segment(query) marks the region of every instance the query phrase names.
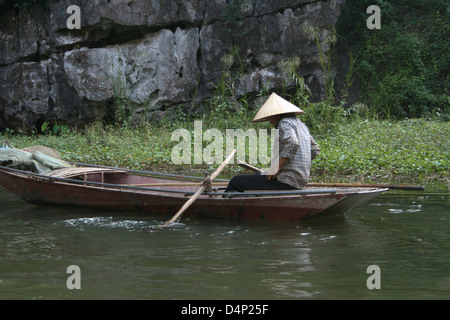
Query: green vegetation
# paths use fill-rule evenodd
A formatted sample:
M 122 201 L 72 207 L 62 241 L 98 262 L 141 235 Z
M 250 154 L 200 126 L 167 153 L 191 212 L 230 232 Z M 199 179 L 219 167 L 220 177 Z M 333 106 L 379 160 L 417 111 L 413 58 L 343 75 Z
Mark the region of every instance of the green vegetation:
M 313 172 L 317 175 L 341 175 L 358 177 L 358 179 L 367 178 L 374 180 L 380 179 L 395 180 L 413 180 L 422 181 L 428 178 L 448 177 L 450 173 L 450 126 L 448 122 L 440 122 L 412 119 L 411 120 L 395 121 L 356 120 L 343 125 L 336 126 L 335 130 L 326 135 L 318 135 L 318 140 L 322 149 L 320 156 L 313 163 Z
M 448 178 L 450 173 L 450 123 L 423 120 L 383 121 L 353 119 L 336 125 L 323 132 L 312 131 L 322 150 L 320 154 L 313 162 L 312 180 L 334 181 L 341 176 L 346 176 L 347 180 L 368 180 L 421 181 L 429 179 Z M 171 133 L 177 128 L 183 127 L 192 132 L 192 122 L 170 126 L 153 126 L 145 123 L 137 127 L 127 127 L 105 126 L 99 123 L 88 126 L 83 130 L 75 131 L 70 129 L 60 130 L 58 134 L 50 133 L 30 136 L 7 133 L 0 135 L 0 140 L 18 148 L 39 144 L 55 148 L 61 152 L 64 160 L 76 162 L 142 169 L 159 170 L 167 172 L 178 170 L 182 172 L 194 171 L 200 174 L 209 172 L 214 168 L 207 165 L 173 165 L 171 159 L 171 150 L 178 142 L 171 142 Z M 229 166 L 225 172 L 232 174 L 246 171 L 238 166 Z M 236 117 L 228 120 L 240 123 L 243 120 Z M 259 124 L 254 127 L 262 127 L 266 124 Z M 215 127 L 222 131 L 226 128 Z M 247 117 L 247 125 L 251 122 Z
M 449 53 L 450 49 L 450 8 L 447 0 L 430 0 L 426 1 L 418 0 L 347 0 L 342 9 L 342 14 L 336 27 L 338 35 L 338 43 L 346 48 L 351 47 L 356 56 L 355 71 L 361 83 L 363 90 L 363 96 L 361 102 L 369 106 L 372 112 L 386 118 L 438 117 L 450 120 L 450 57 Z M 381 30 L 369 30 L 366 26 L 366 20 L 369 15 L 364 13 L 369 5 L 378 5 L 381 11 Z

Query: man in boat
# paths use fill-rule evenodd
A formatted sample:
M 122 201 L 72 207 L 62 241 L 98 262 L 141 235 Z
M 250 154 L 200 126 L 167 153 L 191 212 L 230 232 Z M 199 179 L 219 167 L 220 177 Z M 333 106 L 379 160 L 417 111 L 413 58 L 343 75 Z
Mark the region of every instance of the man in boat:
M 258 112 L 252 122 L 258 122 L 269 121 L 274 127 L 278 129 L 278 154 L 273 154 L 272 166 L 266 172 L 250 175 L 238 175 L 232 178 L 228 184 L 226 192 L 231 192 L 235 191 L 242 192 L 246 190 L 286 190 L 301 189 L 308 183 L 310 171 L 311 162 L 317 155 L 320 151 L 320 149 L 309 132 L 308 127 L 295 116 L 304 112 L 301 109 L 274 93 L 273 93 Z

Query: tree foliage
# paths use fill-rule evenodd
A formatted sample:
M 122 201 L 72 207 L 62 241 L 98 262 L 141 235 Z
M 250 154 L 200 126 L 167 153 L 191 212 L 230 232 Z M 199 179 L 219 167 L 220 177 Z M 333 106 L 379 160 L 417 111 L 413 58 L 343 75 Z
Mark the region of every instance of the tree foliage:
M 447 121 L 449 116 L 450 96 L 450 80 L 449 76 L 450 64 L 450 40 L 448 36 L 450 32 L 450 6 L 447 0 L 389 0 L 347 0 L 343 6 L 342 13 L 337 25 L 338 39 L 339 45 L 353 48 L 353 52 L 357 52 L 356 74 L 360 80 L 363 88 L 363 102 L 369 105 L 373 110 L 395 118 L 430 116 L 443 116 Z M 369 30 L 366 26 L 366 21 L 369 16 L 366 12 L 367 7 L 373 4 L 379 5 L 381 12 L 381 29 Z

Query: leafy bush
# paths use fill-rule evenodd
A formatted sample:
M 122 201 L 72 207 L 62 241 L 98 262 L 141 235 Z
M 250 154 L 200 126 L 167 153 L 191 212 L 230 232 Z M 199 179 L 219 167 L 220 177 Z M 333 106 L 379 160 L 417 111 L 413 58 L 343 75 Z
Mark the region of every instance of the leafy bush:
M 438 116 L 448 114 L 450 91 L 450 79 L 448 71 L 450 70 L 450 41 L 448 36 L 450 29 L 450 11 L 446 0 L 433 0 L 429 1 L 411 0 L 374 1 L 370 0 L 347 0 L 342 9 L 342 14 L 337 24 L 338 40 L 339 45 L 346 47 L 353 47 L 358 54 L 355 71 L 362 84 L 363 90 L 363 102 L 369 105 L 372 109 L 372 113 L 388 117 L 402 118 L 407 117 Z M 369 30 L 366 26 L 366 20 L 369 15 L 365 13 L 368 6 L 376 3 L 381 9 L 381 30 Z

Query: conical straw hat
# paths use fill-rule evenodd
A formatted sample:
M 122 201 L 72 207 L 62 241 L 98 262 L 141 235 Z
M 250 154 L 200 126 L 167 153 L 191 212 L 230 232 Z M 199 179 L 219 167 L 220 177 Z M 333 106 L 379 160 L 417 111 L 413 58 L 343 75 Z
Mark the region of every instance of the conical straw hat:
M 291 103 L 277 95 L 276 93 L 272 93 L 268 99 L 263 105 L 258 112 L 252 122 L 259 122 L 268 121 L 271 116 L 290 113 L 299 114 L 303 113 L 303 111 Z

